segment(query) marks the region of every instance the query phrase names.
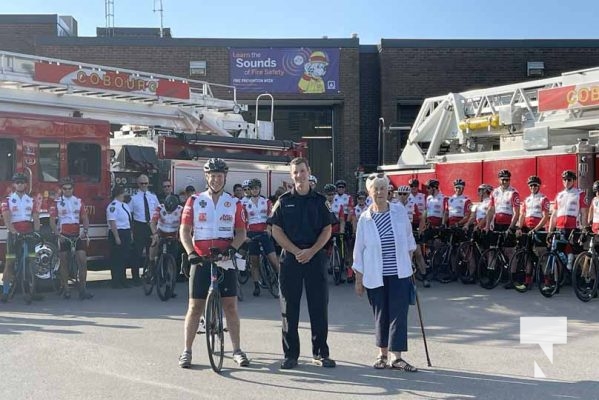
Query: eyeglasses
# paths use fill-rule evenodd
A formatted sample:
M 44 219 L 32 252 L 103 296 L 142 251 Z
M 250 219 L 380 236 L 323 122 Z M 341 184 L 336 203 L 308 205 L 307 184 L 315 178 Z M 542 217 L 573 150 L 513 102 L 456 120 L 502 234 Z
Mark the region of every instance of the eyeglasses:
M 73 187 L 72 186 L 66 187 L 67 186 L 63 187 L 62 186 L 62 190 L 73 190 Z

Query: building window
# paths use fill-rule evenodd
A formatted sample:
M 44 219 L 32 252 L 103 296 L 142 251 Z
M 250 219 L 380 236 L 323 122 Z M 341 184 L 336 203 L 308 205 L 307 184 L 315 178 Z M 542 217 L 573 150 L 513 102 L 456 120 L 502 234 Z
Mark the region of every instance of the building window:
M 76 181 L 89 182 L 99 182 L 101 175 L 101 153 L 99 145 L 90 143 L 69 143 L 67 147 L 68 175 Z
M 190 69 L 189 67 L 190 72 L 190 76 L 205 76 L 206 74 L 206 61 L 190 61 Z
M 14 173 L 15 161 L 15 141 L 11 139 L 0 139 L 0 159 L 3 162 L 0 162 L 0 181 L 11 181 Z
M 44 182 L 58 182 L 60 175 L 60 147 L 59 143 L 53 142 L 39 142 L 39 179 Z

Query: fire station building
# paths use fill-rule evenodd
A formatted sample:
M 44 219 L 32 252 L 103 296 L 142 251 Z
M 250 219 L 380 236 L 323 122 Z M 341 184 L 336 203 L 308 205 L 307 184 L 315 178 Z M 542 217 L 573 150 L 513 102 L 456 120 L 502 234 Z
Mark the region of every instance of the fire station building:
M 377 165 L 395 163 L 424 98 L 454 92 L 520 82 L 558 75 L 562 72 L 599 66 L 599 40 L 425 40 L 381 39 L 379 45 L 361 44 L 359 38 L 271 39 L 175 38 L 167 27 L 161 38 L 159 28 L 97 28 L 96 37 L 78 37 L 76 20 L 69 16 L 47 15 L 0 15 L 0 50 L 158 73 L 219 84 L 236 86 L 238 99 L 249 107 L 247 120 L 254 121 L 257 95 L 270 92 L 275 98 L 275 138 L 306 142 L 313 172 L 319 179 L 319 185 L 345 178 L 353 191 L 357 169 L 375 170 Z M 265 100 L 260 100 L 258 111 L 262 120 L 271 108 Z

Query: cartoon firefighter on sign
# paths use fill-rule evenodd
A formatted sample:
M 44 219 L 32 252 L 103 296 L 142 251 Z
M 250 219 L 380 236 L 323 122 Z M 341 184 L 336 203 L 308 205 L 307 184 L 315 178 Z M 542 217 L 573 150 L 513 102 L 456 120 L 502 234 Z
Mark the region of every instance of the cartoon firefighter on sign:
M 328 65 L 327 55 L 322 51 L 315 51 L 310 54 L 309 61 L 304 64 L 304 73 L 298 83 L 298 87 L 301 93 L 325 93 L 325 86 L 323 78 L 326 73 L 326 69 Z

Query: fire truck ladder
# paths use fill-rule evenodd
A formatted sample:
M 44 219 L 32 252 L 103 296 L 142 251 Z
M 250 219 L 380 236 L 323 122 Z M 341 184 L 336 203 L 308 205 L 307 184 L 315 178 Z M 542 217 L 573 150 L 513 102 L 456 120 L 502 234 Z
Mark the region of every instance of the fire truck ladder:
M 572 87 L 599 82 L 599 67 L 591 69 L 569 72 L 558 77 L 496 87 L 449 94 L 425 99 L 408 137 L 407 143 L 398 160 L 398 166 L 424 167 L 429 163 L 437 161 L 446 152 L 466 153 L 477 151 L 477 143 L 504 135 L 533 132 L 537 129 L 553 130 L 566 129 L 574 130 L 595 129 L 599 124 L 599 108 L 597 104 L 590 107 L 578 107 L 539 112 L 539 90 L 546 89 Z
M 162 127 L 188 133 L 204 133 L 228 136 L 246 129 L 253 129 L 253 124 L 246 123 L 239 113 L 248 107 L 237 103 L 236 87 L 138 71 L 0 51 L 0 109 L 9 112 L 21 112 L 70 117 L 83 117 L 109 121 L 114 124 Z M 109 76 L 120 81 L 122 87 L 131 82 L 142 85 L 142 90 L 121 90 L 113 85 L 106 85 L 103 79 Z M 179 89 L 178 96 L 159 95 L 157 88 L 164 84 Z M 47 79 L 49 74 L 37 74 L 41 68 L 51 71 L 59 77 Z M 213 91 L 230 97 L 229 99 L 221 99 L 214 96 Z M 69 73 L 62 76 L 56 72 L 62 69 Z M 86 78 L 87 84 L 80 84 L 80 76 Z

